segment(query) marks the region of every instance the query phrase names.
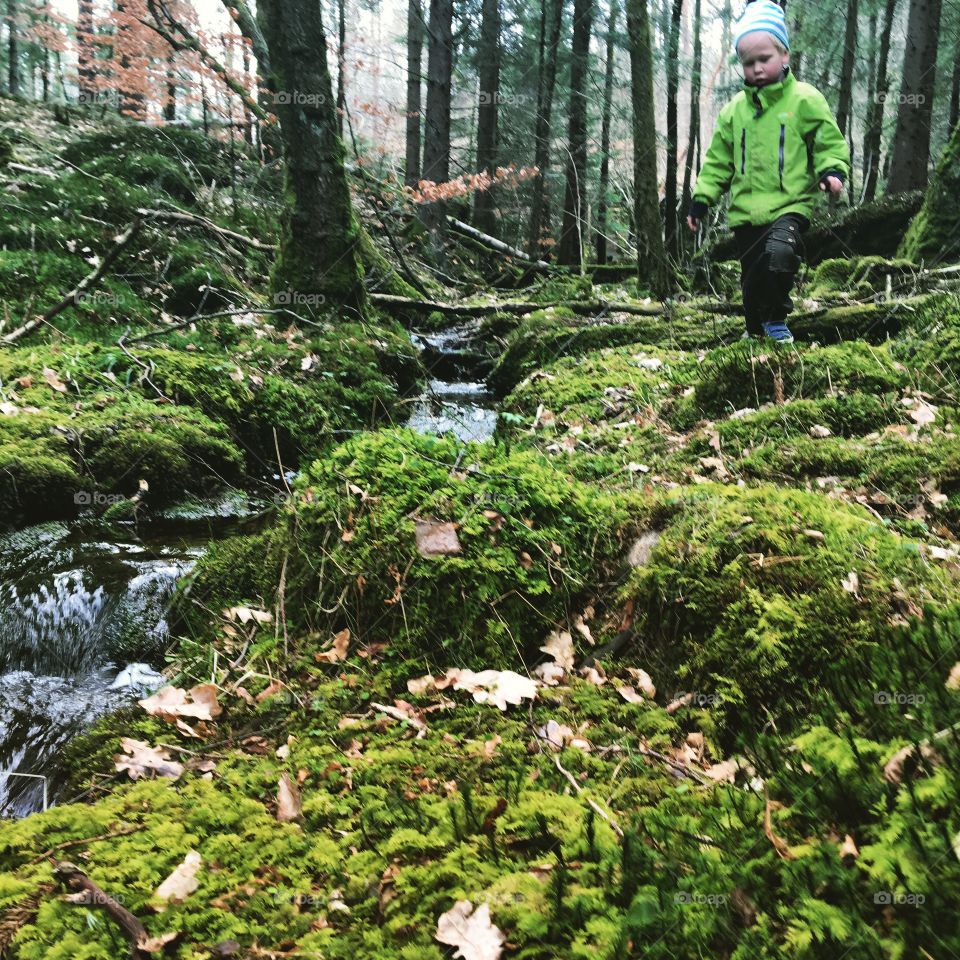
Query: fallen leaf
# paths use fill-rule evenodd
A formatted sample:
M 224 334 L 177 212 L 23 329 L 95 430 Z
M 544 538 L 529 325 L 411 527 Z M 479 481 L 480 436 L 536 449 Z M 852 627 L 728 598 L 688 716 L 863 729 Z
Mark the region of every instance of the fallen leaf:
M 565 671 L 559 664 L 554 661 L 548 661 L 538 665 L 533 671 L 534 675 L 546 686 L 557 686 L 561 681 L 565 675 Z
M 859 579 L 857 573 L 854 571 L 850 571 L 846 578 L 841 581 L 841 584 L 844 590 L 856 596 L 859 596 Z
M 552 656 L 556 662 L 566 671 L 572 671 L 574 664 L 574 646 L 572 636 L 568 631 L 554 630 L 549 636 L 545 644 L 541 646 L 540 650 Z
M 127 771 L 131 779 L 136 780 L 151 770 L 160 776 L 175 780 L 181 776 L 185 766 L 171 758 L 169 751 L 165 748 L 153 747 L 144 742 L 125 737 L 120 740 L 124 753 L 113 756 L 117 772 Z
M 426 676 L 407 680 L 407 691 L 414 696 L 422 695 L 437 689 L 435 679 L 431 674 Z
M 634 704 L 644 703 L 644 697 L 636 691 L 634 687 L 629 685 L 623 685 L 616 688 L 621 697 L 629 703 Z
M 739 763 L 735 758 L 731 758 L 707 767 L 703 772 L 711 779 L 718 783 L 734 783 L 736 774 L 739 769 Z
M 637 668 L 628 668 L 628 671 L 633 678 L 637 687 L 641 690 L 647 698 L 654 699 L 656 695 L 656 688 L 649 674 L 644 670 Z
M 419 520 L 415 521 L 415 533 L 417 549 L 421 556 L 426 558 L 455 555 L 462 553 L 457 533 L 457 526 L 453 523 L 434 520 Z
M 960 662 L 956 662 L 951 669 L 947 679 L 945 685 L 948 690 L 960 690 Z
M 766 786 L 764 786 L 765 809 L 764 818 L 764 833 L 770 841 L 778 855 L 782 859 L 789 860 L 796 858 L 785 841 L 775 833 L 772 823 L 772 805 L 767 792 Z
M 693 703 L 695 696 L 693 692 L 688 692 L 670 702 L 666 708 L 666 712 L 671 715 L 680 709 Z
M 0 414 L 7 416 L 13 416 L 17 414 L 20 408 L 8 401 L 0 402 Z
M 855 859 L 859 857 L 859 851 L 854 840 L 851 835 L 847 834 L 839 850 L 840 859 L 851 858 Z
M 58 374 L 53 370 L 49 368 L 44 368 L 42 374 L 45 382 L 53 389 L 58 392 L 63 393 L 67 392 L 67 386 L 60 378 Z
M 168 722 L 174 722 L 181 717 L 190 717 L 200 720 L 211 720 L 220 715 L 222 709 L 217 701 L 217 690 L 213 684 L 201 684 L 188 691 L 172 686 L 166 686 L 148 698 L 139 701 L 140 706 L 150 715 L 160 717 Z
M 439 942 L 456 948 L 454 956 L 466 960 L 500 960 L 504 939 L 500 930 L 492 924 L 488 904 L 484 903 L 475 909 L 470 901 L 463 900 L 456 902 L 454 906 L 439 917 L 435 937 Z
M 266 611 L 245 606 L 236 606 L 224 610 L 223 615 L 230 620 L 239 620 L 242 624 L 246 624 L 252 621 L 259 623 L 268 623 L 272 621 L 272 614 Z
M 448 682 L 445 686 L 451 683 L 455 690 L 464 690 L 470 692 L 477 703 L 493 702 L 500 710 L 505 711 L 510 704 L 517 705 L 524 699 L 535 699 L 537 694 L 536 681 L 511 671 L 500 671 L 488 670 L 477 673 L 469 670 L 460 670 L 455 668 L 447 672 L 446 678 Z
M 287 773 L 283 773 L 280 778 L 278 788 L 276 819 L 280 822 L 292 822 L 300 819 L 302 815 L 302 805 L 299 789 Z
M 808 431 L 809 435 L 814 438 L 826 438 L 832 436 L 832 431 L 827 426 L 821 425 L 812 425 Z
M 556 750 L 562 749 L 567 742 L 574 737 L 574 732 L 569 726 L 560 724 L 551 718 L 546 724 L 536 729 L 535 733 L 538 738 L 547 742 L 547 744 Z
M 331 649 L 315 654 L 315 661 L 320 662 L 334 663 L 347 659 L 351 634 L 349 629 L 342 629 L 333 639 Z
M 937 408 L 921 400 L 917 400 L 908 414 L 917 425 L 918 430 L 924 426 L 932 424 L 936 419 L 936 414 Z
M 423 738 L 427 732 L 427 724 L 411 705 L 403 701 L 396 701 L 396 706 L 391 706 L 378 703 L 371 703 L 371 707 L 397 720 L 409 722 L 417 731 L 417 739 Z
M 162 912 L 166 905 L 182 902 L 199 887 L 199 882 L 196 877 L 202 863 L 200 855 L 197 851 L 190 850 L 183 861 L 160 885 L 154 893 L 155 898 L 163 902 L 164 906 L 157 908 L 158 912 Z

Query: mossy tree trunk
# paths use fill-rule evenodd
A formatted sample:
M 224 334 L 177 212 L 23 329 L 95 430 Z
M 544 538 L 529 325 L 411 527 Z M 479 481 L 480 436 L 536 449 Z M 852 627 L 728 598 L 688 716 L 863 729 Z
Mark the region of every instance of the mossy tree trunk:
M 327 57 L 326 39 L 322 25 L 320 0 L 259 0 L 257 17 L 270 54 L 271 89 L 275 91 L 285 153 L 285 206 L 279 252 L 271 281 L 275 299 L 291 304 L 295 313 L 319 313 L 338 303 L 363 312 L 367 304 L 360 266 L 360 233 L 352 207 Z
M 431 0 L 428 33 L 428 66 L 423 167 L 423 178 L 438 184 L 449 182 L 452 65 L 453 61 L 453 37 L 452 32 L 453 0 Z M 446 205 L 443 199 L 422 205 L 422 219 L 429 232 L 434 260 L 442 267 L 445 263 Z
M 915 261 L 924 260 L 928 265 L 938 262 L 954 260 L 960 257 L 960 124 L 954 127 L 949 141 L 925 196 L 920 210 L 907 231 L 897 255 Z
M 681 26 L 682 0 L 673 0 L 670 25 L 669 50 L 667 61 L 667 98 L 666 102 L 667 150 L 665 177 L 665 242 L 667 250 L 672 257 L 678 258 L 677 218 L 678 118 L 679 62 L 679 45 Z
M 422 7 L 419 0 L 408 0 L 407 32 L 406 137 L 405 185 L 416 187 L 420 179 L 421 147 L 421 121 L 422 55 L 424 28 Z
M 645 0 L 628 0 L 626 8 L 630 47 L 633 118 L 634 172 L 634 215 L 638 262 L 638 278 L 641 285 L 649 286 L 658 297 L 665 298 L 670 294 L 670 273 L 662 236 L 657 187 L 656 132 L 654 117 L 654 89 L 649 17 Z

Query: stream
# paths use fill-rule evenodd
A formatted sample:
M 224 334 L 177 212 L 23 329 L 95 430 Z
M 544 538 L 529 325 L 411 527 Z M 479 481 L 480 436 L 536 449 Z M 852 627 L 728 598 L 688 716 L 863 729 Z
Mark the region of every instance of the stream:
M 151 693 L 165 682 L 160 673 L 169 639 L 167 613 L 178 580 L 190 571 L 210 542 L 233 533 L 255 507 L 243 494 L 174 511 L 145 523 L 108 523 L 91 515 L 71 522 L 49 522 L 0 534 L 0 817 L 22 817 L 60 799 L 65 779 L 61 758 L 64 745 L 104 714 Z M 454 433 L 461 441 L 490 439 L 498 417 L 484 380 L 490 361 L 475 345 L 480 325 L 470 322 L 436 332 L 412 335 L 431 377 L 428 389 L 414 403 L 408 426 L 423 433 Z

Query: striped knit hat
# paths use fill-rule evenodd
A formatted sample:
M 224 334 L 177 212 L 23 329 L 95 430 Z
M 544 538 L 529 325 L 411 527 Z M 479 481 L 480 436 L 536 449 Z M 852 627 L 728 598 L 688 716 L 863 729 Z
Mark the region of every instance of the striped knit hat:
M 781 43 L 789 51 L 788 37 L 784 9 L 773 0 L 754 0 L 746 5 L 746 9 L 734 28 L 734 48 L 736 53 L 740 41 L 746 34 L 758 31 L 766 32 Z

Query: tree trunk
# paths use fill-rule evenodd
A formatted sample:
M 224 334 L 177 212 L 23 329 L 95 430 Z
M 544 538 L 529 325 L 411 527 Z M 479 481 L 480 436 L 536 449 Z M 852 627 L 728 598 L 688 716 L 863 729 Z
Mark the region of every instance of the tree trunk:
M 8 32 L 8 91 L 11 96 L 15 96 L 20 93 L 19 42 L 17 23 L 17 5 L 16 0 L 6 0 L 6 21 Z
M 94 0 L 79 0 L 76 34 L 78 62 L 78 99 L 81 104 L 92 105 L 96 98 L 95 78 L 94 15 Z
M 701 0 L 695 0 L 693 31 L 693 60 L 691 80 L 691 92 L 688 143 L 685 162 L 681 204 L 681 211 L 688 210 L 691 198 L 691 184 L 695 152 L 699 149 L 700 137 L 700 108 L 702 57 L 702 40 L 701 36 L 702 18 L 702 9 Z
M 423 168 L 423 178 L 438 184 L 449 181 L 451 94 L 453 41 L 452 34 L 453 0 L 431 0 L 428 34 L 428 67 Z M 444 242 L 446 206 L 443 200 L 422 205 L 422 219 L 430 234 L 433 257 L 442 266 L 445 262 Z
M 574 18 L 571 57 L 570 94 L 565 196 L 558 262 L 563 265 L 580 267 L 582 263 L 582 226 L 586 209 L 587 95 L 586 91 L 590 38 L 595 0 L 574 0 Z
M 801 36 L 803 20 L 799 8 L 794 15 L 792 25 L 790 29 L 791 43 L 791 47 L 797 47 Z M 791 71 L 798 79 L 802 79 L 803 59 L 803 54 L 802 47 L 795 52 L 791 52 L 791 57 L 790 61 Z
M 843 60 L 842 60 L 837 118 L 837 123 L 844 136 L 850 139 L 849 127 L 851 118 L 850 114 L 852 101 L 853 73 L 856 54 L 859 7 L 859 0 L 849 0 L 848 4 L 845 30 Z
M 498 137 L 498 110 L 500 94 L 500 19 L 499 0 L 483 0 L 480 42 L 478 48 L 480 91 L 477 130 L 477 172 L 486 172 L 492 177 L 496 175 Z M 493 188 L 476 192 L 474 200 L 474 222 L 478 229 L 489 234 L 497 233 Z
M 733 17 L 731 0 L 724 0 L 722 15 L 721 61 L 723 65 L 721 71 L 721 86 L 726 86 L 732 82 L 733 70 L 730 64 L 732 41 L 732 25 Z
M 868 109 L 864 142 L 864 160 L 867 171 L 863 197 L 865 202 L 874 201 L 880 172 L 880 157 L 884 111 L 884 106 L 889 89 L 888 64 L 892 29 L 897 0 L 886 0 L 883 25 L 880 37 L 874 96 L 868 105 Z
M 343 138 L 346 109 L 345 98 L 345 71 L 346 59 L 345 55 L 346 33 L 346 18 L 345 0 L 338 0 L 338 36 L 337 59 L 338 68 L 337 91 L 337 107 L 338 127 L 341 138 Z
M 887 193 L 895 193 L 927 187 L 930 152 L 931 123 L 941 9 L 941 0 L 911 0 L 903 67 L 903 76 Z
M 176 112 L 177 90 L 175 67 L 175 56 L 172 49 L 167 59 L 167 70 L 166 75 L 167 85 L 167 96 L 164 108 L 164 119 L 171 123 L 176 121 Z
M 960 39 L 955 39 L 955 56 L 952 75 L 948 125 L 948 129 L 952 132 L 960 119 Z
M 667 67 L 667 99 L 666 112 L 667 136 L 666 140 L 667 152 L 665 176 L 665 245 L 668 252 L 674 258 L 678 258 L 677 223 L 678 110 L 677 102 L 679 82 L 679 38 L 682 7 L 682 0 L 673 0 Z
M 601 135 L 601 160 L 597 217 L 596 240 L 596 255 L 598 263 L 602 264 L 607 262 L 607 197 L 609 185 L 610 135 L 615 53 L 614 40 L 619 10 L 616 0 L 611 0 L 606 45 L 606 61 Z
M 285 205 L 279 250 L 270 281 L 276 302 L 299 314 L 322 313 L 342 304 L 364 313 L 367 304 L 359 261 L 359 228 L 354 216 L 344 164 L 344 147 L 339 135 L 323 27 L 321 0 L 258 0 L 258 19 L 270 54 L 272 89 L 310 91 L 317 94 L 306 103 L 277 103 L 285 154 Z
M 421 155 L 421 123 L 422 55 L 424 24 L 420 0 L 408 0 L 407 33 L 406 141 L 405 184 L 415 188 L 421 179 L 420 163 Z
M 652 290 L 657 297 L 663 299 L 670 295 L 669 269 L 662 238 L 657 186 L 658 182 L 654 106 L 653 71 L 649 21 L 646 0 L 627 0 L 627 19 L 630 44 L 634 158 L 634 218 L 638 260 L 638 279 L 640 284 Z
M 557 53 L 562 22 L 563 0 L 541 0 L 541 17 L 540 46 L 538 62 L 538 82 L 537 109 L 535 123 L 535 162 L 538 172 L 533 182 L 529 243 L 529 255 L 536 260 L 543 256 L 542 244 L 543 234 L 549 231 L 549 219 L 546 207 L 546 178 L 550 161 L 551 115 L 556 82 L 557 64 Z

